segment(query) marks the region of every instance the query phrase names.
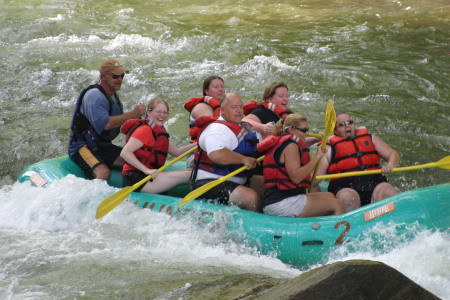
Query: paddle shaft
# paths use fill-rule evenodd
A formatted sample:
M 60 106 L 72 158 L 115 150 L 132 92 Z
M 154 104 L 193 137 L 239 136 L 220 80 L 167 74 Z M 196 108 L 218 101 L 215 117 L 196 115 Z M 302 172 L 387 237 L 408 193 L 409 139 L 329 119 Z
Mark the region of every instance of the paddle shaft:
M 331 136 L 333 133 L 336 121 L 336 115 L 334 107 L 332 102 L 329 98 L 327 105 L 325 117 L 325 130 L 324 134 L 322 138 L 321 150 L 322 152 L 324 151 L 326 146 L 326 142 L 329 136 Z M 309 190 L 310 192 L 315 182 L 317 173 L 322 157 L 317 163 L 314 169 L 313 174 L 311 178 L 311 186 Z
M 248 166 L 244 166 L 216 180 L 210 182 L 192 191 L 184 197 L 178 206 L 180 207 L 188 203 L 193 200 L 202 195 L 213 188 L 214 187 L 224 182 L 228 179 L 234 176 L 247 169 L 248 169 Z M 263 160 L 265 156 L 263 155 L 256 160 L 259 161 Z
M 357 176 L 362 176 L 367 175 L 378 174 L 382 173 L 381 169 L 377 169 L 375 170 L 359 171 L 355 172 L 351 172 L 332 174 L 323 175 L 317 176 L 317 179 L 321 180 L 326 179 L 339 178 Z M 446 166 L 444 165 L 449 165 L 450 167 L 450 156 L 447 156 L 447 157 L 437 162 L 435 162 L 414 166 L 413 166 L 393 168 L 392 171 L 393 172 L 409 171 L 414 170 L 428 168 Z
M 100 204 L 97 209 L 96 215 L 96 219 L 102 218 L 116 207 L 127 198 L 129 194 L 145 183 L 152 178 L 152 174 L 145 177 L 145 178 L 131 186 L 126 187 L 118 191 L 112 195 L 103 200 Z M 166 164 L 158 169 L 158 172 L 161 172 L 167 168 L 180 160 L 196 150 L 199 146 L 196 146 L 181 155 Z
M 182 159 L 186 156 L 195 151 L 198 147 L 199 146 L 196 146 L 191 149 L 187 151 L 181 155 L 172 160 L 158 169 L 157 171 L 160 172 L 164 171 L 164 170 L 172 165 Z M 130 193 L 148 181 L 152 178 L 152 175 L 148 175 L 143 179 L 132 186 L 133 187 Z

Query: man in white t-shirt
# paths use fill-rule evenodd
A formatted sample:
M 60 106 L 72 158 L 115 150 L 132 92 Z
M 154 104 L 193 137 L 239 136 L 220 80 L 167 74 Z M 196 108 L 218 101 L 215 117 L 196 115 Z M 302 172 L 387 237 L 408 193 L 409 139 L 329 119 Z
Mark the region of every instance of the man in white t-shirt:
M 191 185 L 193 190 L 209 182 L 220 178 L 245 165 L 250 170 L 258 166 L 259 162 L 253 157 L 256 153 L 256 145 L 259 140 L 257 133 L 252 130 L 248 124 L 241 124 L 243 116 L 243 102 L 240 96 L 234 93 L 228 93 L 221 104 L 221 116 L 216 120 L 210 116 L 201 134 L 198 142 L 200 150 L 196 153 L 196 162 L 193 173 L 193 179 Z M 233 203 L 244 209 L 261 212 L 260 197 L 256 191 L 246 186 L 252 174 L 243 172 L 214 187 L 201 196 L 206 199 L 212 199 L 220 203 L 226 204 Z

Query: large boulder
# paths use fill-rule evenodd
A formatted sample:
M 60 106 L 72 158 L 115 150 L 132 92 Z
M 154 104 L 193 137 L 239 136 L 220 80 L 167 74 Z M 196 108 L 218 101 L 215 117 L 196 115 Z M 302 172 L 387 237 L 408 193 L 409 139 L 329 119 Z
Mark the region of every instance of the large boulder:
M 305 273 L 293 279 L 278 285 L 266 291 L 251 299 L 268 299 L 266 300 L 299 299 L 305 300 L 310 299 L 319 300 L 326 299 L 365 299 L 419 299 L 423 300 L 430 299 L 440 299 L 415 283 L 398 271 L 380 262 L 364 260 L 350 260 L 348 261 L 338 262 L 320 267 Z

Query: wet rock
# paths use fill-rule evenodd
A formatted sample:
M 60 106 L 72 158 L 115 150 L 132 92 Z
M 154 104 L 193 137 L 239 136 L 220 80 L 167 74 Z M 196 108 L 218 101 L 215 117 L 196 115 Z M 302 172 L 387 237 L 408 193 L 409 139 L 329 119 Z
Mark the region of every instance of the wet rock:
M 296 299 L 308 300 L 337 299 L 400 299 L 417 299 L 426 300 L 439 298 L 415 283 L 404 275 L 393 268 L 380 262 L 365 260 L 351 260 L 349 261 L 339 262 L 317 268 L 272 288 L 252 299 L 265 299 L 269 300 Z

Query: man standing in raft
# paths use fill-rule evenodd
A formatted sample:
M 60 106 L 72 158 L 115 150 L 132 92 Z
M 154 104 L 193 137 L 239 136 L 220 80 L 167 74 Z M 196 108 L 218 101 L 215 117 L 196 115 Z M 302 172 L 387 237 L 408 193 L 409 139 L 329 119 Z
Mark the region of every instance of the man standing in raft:
M 220 178 L 238 169 L 244 165 L 251 169 L 255 168 L 259 163 L 254 157 L 256 150 L 256 145 L 259 141 L 256 134 L 247 123 L 241 123 L 243 116 L 243 103 L 241 97 L 234 93 L 229 93 L 225 97 L 221 104 L 221 115 L 218 119 L 212 116 L 199 118 L 195 123 L 196 127 L 200 127 L 199 148 L 195 154 L 195 160 L 191 178 L 191 189 L 196 189 L 207 183 Z M 223 204 L 233 203 L 244 209 L 261 212 L 260 197 L 256 191 L 246 186 L 249 182 L 252 173 L 244 171 L 232 177 L 208 191 L 200 198 L 211 199 Z
M 360 127 L 355 130 L 354 122 L 347 113 L 338 113 L 336 119 L 336 124 L 333 136 L 329 137 L 327 144 L 327 155 L 322 159 L 317 173 L 318 175 L 360 171 L 378 169 L 382 169 L 382 174 L 356 176 L 330 179 L 328 190 L 336 195 L 336 196 L 343 204 L 346 212 L 396 194 L 397 190 L 392 185 L 388 183 L 384 174 L 391 173 L 393 168 L 399 164 L 400 158 L 399 154 L 385 142 L 380 138 L 372 134 L 364 127 Z M 388 163 L 382 167 L 380 163 L 380 158 L 385 159 Z
M 90 178 L 94 178 L 108 180 L 111 174 L 110 166 L 123 166 L 123 159 L 119 156 L 122 148 L 111 143 L 120 134 L 120 126 L 128 119 L 139 118 L 146 113 L 146 108 L 144 104 L 137 105 L 131 112 L 123 113 L 123 106 L 116 92 L 120 89 L 124 77 L 129 71 L 116 60 L 109 59 L 103 62 L 100 69 L 100 82 L 89 86 L 84 89 L 79 96 L 76 104 L 71 125 L 71 131 L 69 139 L 68 152 L 69 156 L 76 164 L 80 166 L 85 173 Z

